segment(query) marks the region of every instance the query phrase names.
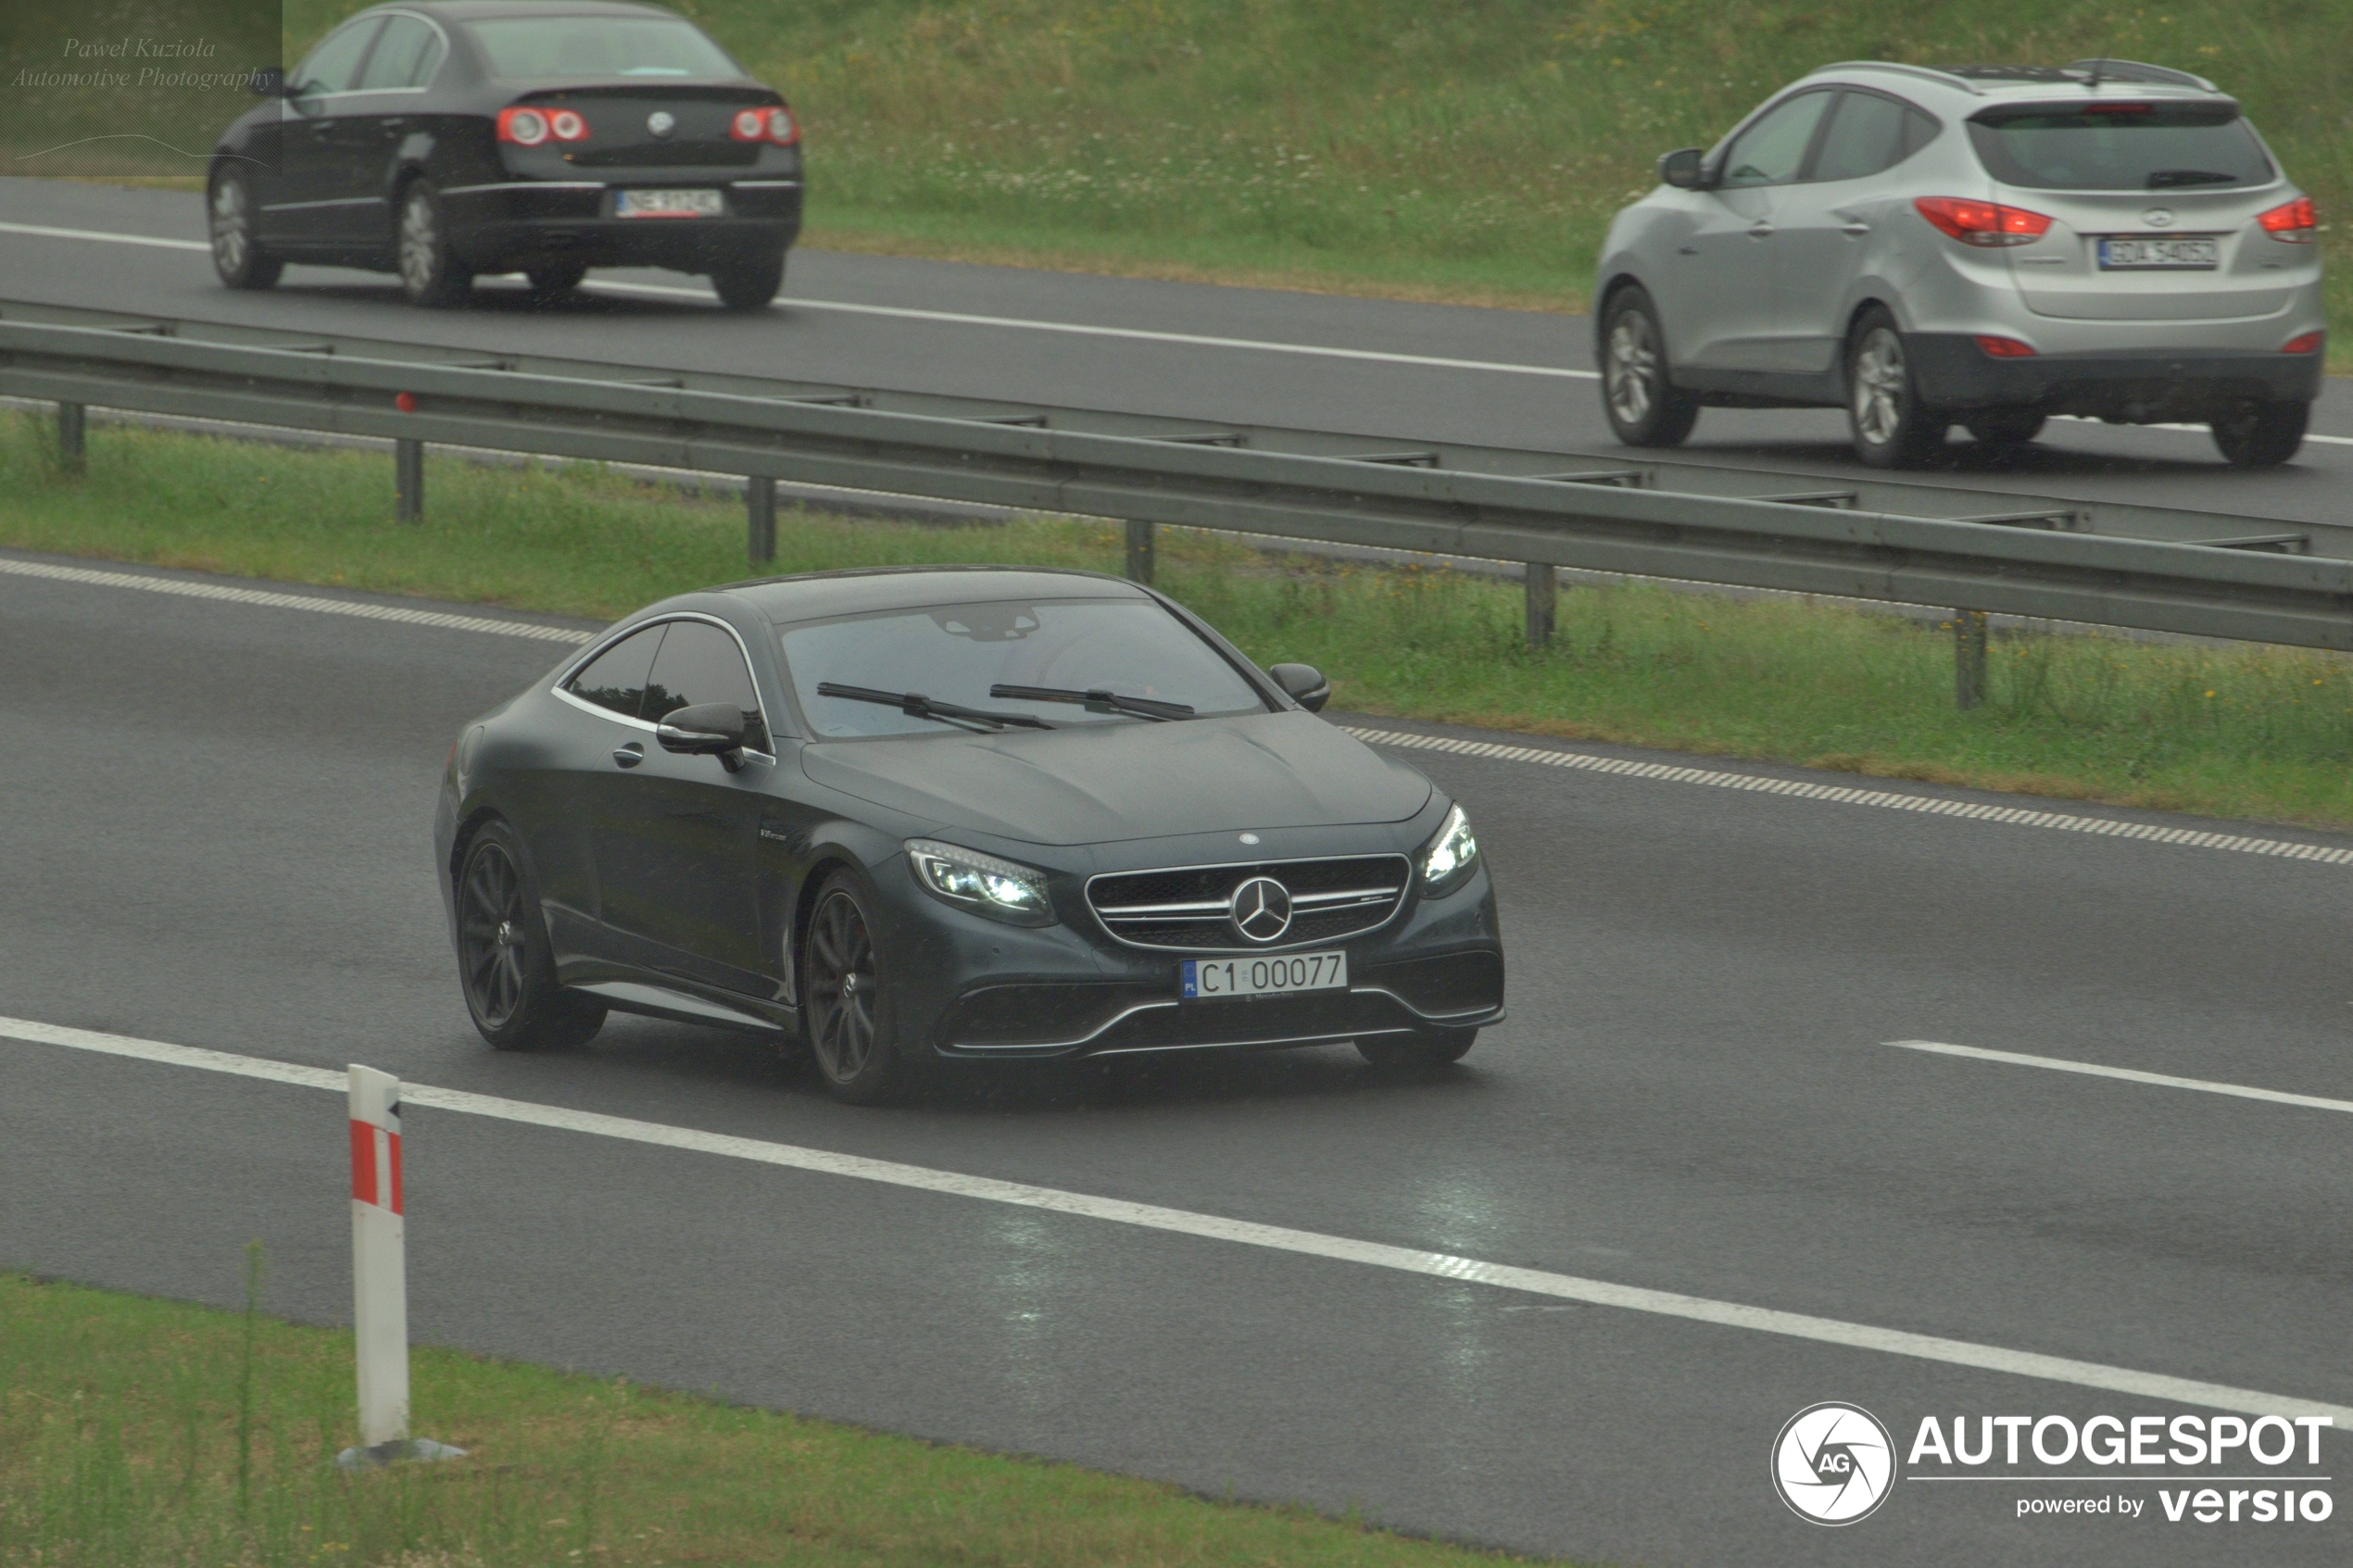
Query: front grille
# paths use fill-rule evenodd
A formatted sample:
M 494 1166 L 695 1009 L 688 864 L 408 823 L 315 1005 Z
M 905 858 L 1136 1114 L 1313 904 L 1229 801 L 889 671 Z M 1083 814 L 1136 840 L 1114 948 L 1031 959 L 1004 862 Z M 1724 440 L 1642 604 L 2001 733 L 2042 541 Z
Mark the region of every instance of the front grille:
M 1090 879 L 1087 888 L 1088 905 L 1112 936 L 1133 947 L 1189 951 L 1265 951 L 1338 940 L 1381 925 L 1400 908 L 1408 884 L 1410 862 L 1401 854 L 1106 873 Z M 1292 913 L 1289 927 L 1270 942 L 1251 941 L 1235 924 L 1231 913 L 1233 895 L 1243 884 L 1263 875 L 1280 884 L 1290 894 Z

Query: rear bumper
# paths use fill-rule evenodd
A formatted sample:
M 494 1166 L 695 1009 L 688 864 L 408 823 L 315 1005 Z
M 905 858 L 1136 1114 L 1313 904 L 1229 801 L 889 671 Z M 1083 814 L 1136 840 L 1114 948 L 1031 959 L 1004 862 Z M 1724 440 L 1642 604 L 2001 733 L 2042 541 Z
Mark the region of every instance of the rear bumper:
M 442 192 L 455 251 L 479 271 L 511 270 L 544 262 L 601 267 L 648 266 L 692 271 L 782 252 L 794 243 L 800 228 L 803 188 L 799 180 L 745 180 L 721 183 L 726 212 L 714 218 L 613 218 L 613 185 L 601 182 L 516 182 L 458 187 Z
M 2324 355 L 2207 350 L 2053 354 L 2001 359 L 1986 355 L 1969 334 L 1914 333 L 1906 342 L 1921 399 L 1938 408 L 2033 408 L 2051 414 L 2073 414 L 2133 423 L 2204 420 L 2218 410 L 2243 402 L 2309 402 L 2322 391 Z

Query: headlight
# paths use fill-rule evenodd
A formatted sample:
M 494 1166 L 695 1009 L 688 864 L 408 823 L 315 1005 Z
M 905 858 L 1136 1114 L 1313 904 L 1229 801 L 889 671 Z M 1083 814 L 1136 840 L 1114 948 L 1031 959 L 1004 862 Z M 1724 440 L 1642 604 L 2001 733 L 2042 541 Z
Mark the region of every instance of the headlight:
M 1053 924 L 1056 919 L 1047 894 L 1045 873 L 1036 869 L 950 845 L 917 839 L 905 844 L 906 851 L 918 882 L 931 894 L 952 905 L 1013 923 L 1036 926 Z
M 1466 813 L 1459 805 L 1452 808 L 1436 835 L 1421 855 L 1421 879 L 1425 897 L 1441 896 L 1467 880 L 1478 864 L 1479 852 L 1477 841 Z

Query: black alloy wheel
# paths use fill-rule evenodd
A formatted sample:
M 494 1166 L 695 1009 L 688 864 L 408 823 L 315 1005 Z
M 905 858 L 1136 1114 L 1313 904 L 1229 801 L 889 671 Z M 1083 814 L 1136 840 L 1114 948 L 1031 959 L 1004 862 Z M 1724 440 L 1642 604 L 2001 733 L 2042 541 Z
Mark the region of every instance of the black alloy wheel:
M 555 303 L 570 295 L 584 280 L 587 270 L 585 265 L 564 264 L 532 269 L 526 272 L 533 301 L 542 304 Z
M 2046 423 L 2046 416 L 2033 409 L 2001 409 L 1974 414 L 1964 421 L 1965 427 L 1975 441 L 1987 446 L 2010 447 L 2025 445 L 2034 441 Z
M 434 308 L 463 304 L 470 295 L 473 278 L 472 270 L 458 257 L 451 246 L 446 215 L 437 192 L 430 181 L 422 178 L 412 181 L 402 192 L 396 221 L 396 259 L 404 295 L 411 303 Z
M 868 902 L 854 881 L 845 872 L 837 872 L 824 884 L 812 912 L 805 939 L 802 975 L 808 1046 L 829 1091 L 837 1098 L 852 1104 L 877 1104 L 896 1097 L 905 1085 L 908 1065 L 898 1047 L 882 966 L 878 961 Z
M 585 1043 L 602 1026 L 607 1010 L 591 998 L 565 991 L 557 982 L 543 916 L 510 828 L 496 821 L 483 827 L 468 848 L 457 884 L 458 946 L 462 990 L 474 1023 L 487 1043 L 499 1049 L 567 1047 Z
M 1605 415 L 1618 441 L 1644 448 L 1680 445 L 1692 432 L 1701 408 L 1695 397 L 1671 385 L 1664 333 L 1652 298 L 1641 287 L 1627 287 L 1610 297 L 1600 332 L 1603 358 L 1601 391 Z
M 1378 1036 L 1355 1042 L 1357 1050 L 1372 1067 L 1388 1070 L 1436 1070 L 1460 1060 L 1474 1046 L 1479 1031 L 1476 1027 L 1441 1030 L 1426 1034 Z
M 2237 405 L 2211 421 L 2210 429 L 2215 445 L 2232 466 L 2249 468 L 2276 466 L 2290 460 L 2301 446 L 2309 420 L 2309 404 L 2302 402 L 2250 402 Z
M 208 194 L 208 213 L 211 255 L 222 284 L 233 289 L 256 290 L 272 287 L 283 272 L 283 259 L 265 253 L 259 244 L 257 203 L 250 178 L 242 170 L 232 167 L 217 174 Z
M 1895 320 L 1883 307 L 1873 307 L 1857 320 L 1849 338 L 1845 364 L 1850 425 L 1856 455 L 1868 466 L 1887 469 L 1921 466 L 1944 450 L 1951 416 L 1928 406 L 1919 395 L 1910 359 Z
M 781 252 L 774 256 L 742 259 L 714 267 L 711 274 L 712 284 L 724 305 L 731 310 L 747 311 L 765 308 L 773 302 L 781 287 L 785 272 L 785 257 Z

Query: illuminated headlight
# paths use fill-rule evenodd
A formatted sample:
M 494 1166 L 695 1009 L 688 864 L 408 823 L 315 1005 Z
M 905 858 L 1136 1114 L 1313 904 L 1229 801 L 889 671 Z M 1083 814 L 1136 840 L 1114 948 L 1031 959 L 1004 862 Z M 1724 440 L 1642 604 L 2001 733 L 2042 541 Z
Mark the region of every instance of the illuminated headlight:
M 1055 923 L 1043 872 L 1032 868 L 941 842 L 918 840 L 907 842 L 905 848 L 918 882 L 930 893 L 947 902 L 986 916 L 1018 924 L 1038 926 Z
M 1421 878 L 1425 896 L 1441 896 L 1467 880 L 1477 866 L 1479 853 L 1477 841 L 1466 813 L 1458 805 L 1452 808 L 1440 829 L 1421 856 Z

